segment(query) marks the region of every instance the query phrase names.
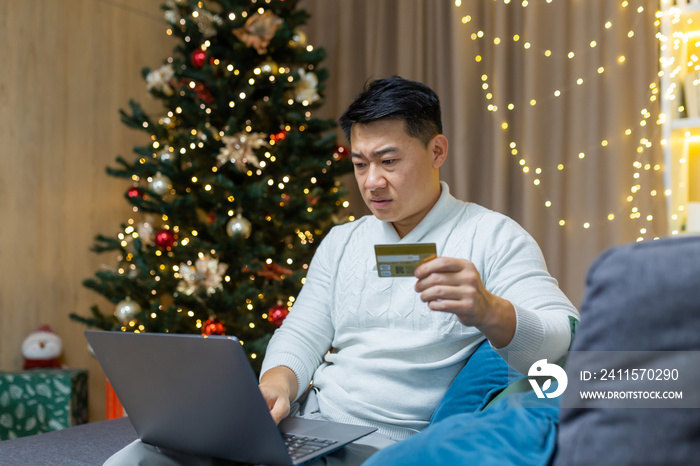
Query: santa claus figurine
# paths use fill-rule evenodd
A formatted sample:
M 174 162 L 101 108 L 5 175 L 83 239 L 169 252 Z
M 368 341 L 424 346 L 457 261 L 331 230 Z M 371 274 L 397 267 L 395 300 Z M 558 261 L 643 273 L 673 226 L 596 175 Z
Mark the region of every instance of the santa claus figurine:
M 29 334 L 22 343 L 22 354 L 24 358 L 23 369 L 46 368 L 60 368 L 61 366 L 59 359 L 62 353 L 62 339 L 47 325 L 43 325 L 35 331 Z

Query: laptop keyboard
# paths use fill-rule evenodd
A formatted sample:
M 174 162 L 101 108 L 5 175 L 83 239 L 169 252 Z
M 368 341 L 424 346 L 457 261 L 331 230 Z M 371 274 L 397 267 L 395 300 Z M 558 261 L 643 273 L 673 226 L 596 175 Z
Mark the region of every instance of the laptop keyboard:
M 337 443 L 336 441 L 296 435 L 285 433 L 283 435 L 289 454 L 293 460 L 296 460 L 321 449 Z

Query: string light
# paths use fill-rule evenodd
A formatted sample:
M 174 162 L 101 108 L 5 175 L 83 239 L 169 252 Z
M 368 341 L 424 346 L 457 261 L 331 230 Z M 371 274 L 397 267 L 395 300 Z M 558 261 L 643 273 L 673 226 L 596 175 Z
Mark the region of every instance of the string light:
M 539 105 L 539 100 L 546 102 L 551 99 L 560 98 L 565 94 L 600 79 L 604 79 L 606 74 L 606 67 L 601 64 L 596 64 L 593 68 L 579 76 L 568 86 L 559 87 L 545 95 L 534 95 L 524 100 L 532 107 Z M 595 49 L 607 35 L 613 33 L 613 21 L 607 20 L 601 24 L 600 35 L 586 42 L 586 49 L 580 52 L 576 50 L 569 50 L 565 56 L 567 60 L 572 61 L 587 57 L 586 50 Z M 627 198 L 628 204 L 619 205 L 618 209 L 637 208 L 636 196 L 650 194 L 653 198 L 657 191 L 644 189 L 639 182 L 640 175 L 635 170 L 630 188 L 632 195 Z M 497 100 L 498 89 L 493 86 L 488 75 L 485 73 L 481 75 L 482 85 L 487 104 L 486 108 L 491 113 L 499 114 L 498 106 L 490 102 Z M 474 13 L 467 14 L 460 13 L 461 17 L 470 19 L 462 22 L 477 29 L 469 35 L 473 41 L 479 41 L 485 38 L 488 39 L 487 34 L 473 21 Z M 647 139 L 640 139 L 636 157 L 634 162 L 638 163 L 646 158 L 647 150 L 653 146 L 652 142 Z M 518 162 L 523 168 L 523 176 L 530 176 L 531 172 L 527 165 L 527 158 L 519 154 L 514 140 L 510 143 L 512 156 L 518 155 Z M 512 35 L 512 44 L 523 43 L 523 48 L 529 51 L 533 47 L 531 41 L 522 33 Z M 595 150 L 596 154 L 613 146 L 619 136 L 612 135 L 601 141 L 599 147 Z M 659 87 L 655 81 L 649 84 L 649 102 L 655 102 L 659 93 Z M 601 225 L 606 222 L 590 219 L 579 224 L 585 230 L 589 230 L 593 227 Z M 510 127 L 508 115 L 504 114 L 499 117 L 501 130 L 507 133 Z M 541 53 L 547 59 L 557 60 L 555 54 L 548 48 L 541 50 L 536 50 L 537 55 Z M 643 128 L 651 117 L 651 113 L 645 109 L 641 112 L 643 117 L 639 122 L 639 126 Z M 539 176 L 531 181 L 539 189 L 545 189 L 547 180 Z M 625 66 L 627 58 L 622 53 L 616 59 L 617 66 Z M 587 148 L 578 152 L 578 159 L 582 162 L 587 160 L 586 156 Z M 604 217 L 607 222 L 613 222 L 620 216 L 611 213 Z M 625 33 L 628 39 L 633 39 L 637 36 L 634 30 L 629 30 Z M 503 46 L 506 41 L 497 37 L 492 42 L 497 46 Z M 555 163 L 557 172 L 565 171 L 565 163 Z M 657 19 L 662 17 L 663 13 L 657 11 L 655 16 L 657 20 L 653 25 L 658 28 L 660 23 Z M 633 10 L 628 14 L 640 14 L 645 10 L 641 6 Z M 660 114 L 656 120 L 657 125 L 661 125 L 665 120 L 664 114 Z M 483 62 L 482 54 L 477 54 L 474 59 L 478 64 Z M 513 103 L 509 103 L 506 108 L 512 112 L 517 106 Z M 630 136 L 633 132 L 631 128 L 626 128 L 623 136 Z M 630 210 L 635 220 L 640 218 L 642 214 Z M 565 219 L 559 219 L 558 223 L 561 227 L 568 225 Z M 552 201 L 548 198 L 544 203 L 545 207 L 552 207 Z M 456 0 L 454 6 L 466 8 L 461 1 Z M 629 1 L 622 1 L 621 6 L 626 9 L 629 5 Z M 526 0 L 519 4 L 525 9 L 529 4 Z M 700 70 L 700 58 L 694 57 L 698 64 L 698 70 Z M 646 215 L 647 222 L 653 219 L 653 215 Z M 503 0 L 504 5 L 509 5 L 511 0 Z M 576 169 L 573 165 L 568 165 L 567 169 L 571 170 Z M 659 171 L 661 167 L 654 165 L 654 171 Z M 647 233 L 648 228 L 643 228 L 642 236 Z M 559 62 L 552 63 L 551 67 L 558 66 Z M 511 8 L 517 8 L 515 1 Z M 547 0 L 547 4 L 551 4 L 553 0 Z M 548 173 L 555 173 L 553 169 Z M 572 70 L 575 65 L 571 64 Z M 700 49 L 700 40 L 698 44 Z

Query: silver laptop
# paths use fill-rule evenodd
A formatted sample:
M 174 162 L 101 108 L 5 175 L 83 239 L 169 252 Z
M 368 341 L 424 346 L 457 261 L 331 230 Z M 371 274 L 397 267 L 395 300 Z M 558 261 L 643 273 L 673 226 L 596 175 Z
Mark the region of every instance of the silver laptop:
M 373 432 L 376 428 L 289 417 L 276 426 L 258 387 L 258 382 L 238 339 L 234 337 L 172 334 L 159 334 L 95 331 L 86 331 L 85 335 L 140 439 L 146 443 L 168 449 L 211 456 L 244 463 L 287 466 L 304 463 L 334 451 L 355 440 Z M 303 439 L 311 439 L 310 444 L 302 447 Z

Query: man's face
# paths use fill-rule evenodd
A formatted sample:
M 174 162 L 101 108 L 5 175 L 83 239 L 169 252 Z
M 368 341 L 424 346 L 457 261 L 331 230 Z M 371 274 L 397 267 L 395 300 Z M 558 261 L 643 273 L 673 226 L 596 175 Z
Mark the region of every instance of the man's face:
M 353 125 L 351 131 L 351 154 L 357 183 L 364 200 L 372 212 L 378 219 L 392 223 L 401 238 L 414 228 L 430 210 L 437 201 L 441 190 L 439 182 L 438 169 L 444 161 L 447 151 L 447 140 L 441 135 L 435 136 L 426 147 L 419 139 L 409 136 L 405 129 L 405 121 L 396 119 L 385 119 L 363 124 L 359 122 Z

